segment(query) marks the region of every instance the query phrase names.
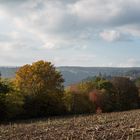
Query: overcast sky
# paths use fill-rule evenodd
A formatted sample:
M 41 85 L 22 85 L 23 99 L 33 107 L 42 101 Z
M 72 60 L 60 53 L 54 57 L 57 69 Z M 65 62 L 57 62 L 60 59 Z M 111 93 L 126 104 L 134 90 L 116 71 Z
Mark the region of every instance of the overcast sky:
M 0 0 L 0 66 L 18 66 L 35 61 L 43 59 L 43 60 L 50 61 L 57 66 L 98 66 L 123 67 L 140 66 L 140 0 Z

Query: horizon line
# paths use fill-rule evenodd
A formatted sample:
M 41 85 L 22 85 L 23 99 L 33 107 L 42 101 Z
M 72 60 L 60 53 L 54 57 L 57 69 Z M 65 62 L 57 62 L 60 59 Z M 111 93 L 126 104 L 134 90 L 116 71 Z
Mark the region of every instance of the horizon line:
M 58 66 L 55 66 L 56 68 L 61 67 L 73 67 L 77 68 L 75 67 L 79 68 L 77 67 L 84 68 L 140 68 L 140 66 L 82 66 L 68 65 L 69 66 L 64 65 L 60 66 L 62 65 Z M 4 66 L 0 65 L 1 68 L 16 68 L 24 66 L 25 65 L 20 65 L 22 66 L 18 65 L 20 66 L 7 66 L 9 65 L 5 66 L 7 65 Z

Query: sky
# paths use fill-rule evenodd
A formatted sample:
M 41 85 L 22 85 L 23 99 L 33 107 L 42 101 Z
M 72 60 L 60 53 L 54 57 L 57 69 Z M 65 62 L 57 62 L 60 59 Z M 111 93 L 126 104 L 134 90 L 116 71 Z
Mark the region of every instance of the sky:
M 35 61 L 41 60 L 50 61 L 56 66 L 84 66 L 116 67 L 139 67 L 140 65 L 140 0 L 71 0 L 0 0 L 0 66 L 20 66 L 28 63 L 29 64 Z

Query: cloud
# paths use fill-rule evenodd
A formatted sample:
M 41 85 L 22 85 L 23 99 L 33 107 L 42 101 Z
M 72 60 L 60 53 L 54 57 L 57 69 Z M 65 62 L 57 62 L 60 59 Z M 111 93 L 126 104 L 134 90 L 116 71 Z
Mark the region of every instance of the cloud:
M 77 16 L 80 20 L 86 23 L 92 24 L 94 25 L 98 23 L 101 24 L 109 23 L 107 22 L 112 19 L 114 16 L 118 15 L 119 11 L 119 7 L 117 7 L 117 3 L 113 1 L 107 0 L 80 0 L 75 3 L 69 6 L 70 7 L 73 14 Z M 106 14 L 107 12 L 107 16 Z
M 111 31 L 104 31 L 100 33 L 100 36 L 106 41 L 110 42 L 117 41 L 121 39 L 121 35 L 120 32 L 113 30 L 109 30 Z
M 140 61 L 140 60 L 133 58 L 129 58 L 126 62 L 122 63 L 121 63 L 117 66 L 122 67 L 139 67 Z
M 138 0 L 119 0 L 115 1 L 111 0 L 79 0 L 74 4 L 72 5 L 72 9 L 73 13 L 77 15 L 78 17 L 87 22 L 90 22 L 91 24 L 98 23 L 98 25 L 104 25 L 108 26 L 109 25 L 120 26 L 128 24 L 139 23 L 140 21 L 140 15 L 138 14 L 140 11 L 139 7 L 140 1 Z
M 124 41 L 132 41 L 133 39 L 132 35 L 130 34 L 122 33 L 121 31 L 115 30 L 104 30 L 104 31 L 100 33 L 100 37 L 104 40 L 108 42 Z
M 96 59 L 96 55 L 92 54 L 79 54 L 81 55 L 77 55 L 75 56 L 74 54 L 74 58 L 73 56 L 70 60 L 68 57 L 65 58 L 61 56 L 59 57 L 55 57 L 52 61 L 56 64 L 60 64 L 61 62 L 61 65 L 74 66 L 83 66 L 81 65 L 86 64 L 86 66 L 92 66 Z
M 140 11 L 138 6 L 140 3 L 138 0 L 133 0 L 135 1 L 129 0 L 125 1 L 123 0 L 119 0 L 114 2 L 113 0 L 72 0 L 74 1 L 66 0 L 68 1 L 60 0 L 45 0 L 47 1 L 39 0 L 28 0 L 22 1 L 13 0 L 7 2 L 3 2 L 3 9 L 8 13 L 11 18 L 11 20 L 15 26 L 19 28 L 19 30 L 23 30 L 38 35 L 40 39 L 42 35 L 46 41 L 48 36 L 61 36 L 60 40 L 61 39 L 77 38 L 82 36 L 83 32 L 89 32 L 83 36 L 88 39 L 93 34 L 96 32 L 100 32 L 100 30 L 108 30 L 108 28 L 112 28 L 112 30 L 116 30 L 116 28 L 121 28 L 122 26 L 131 25 L 135 23 L 139 24 L 140 15 L 138 14 Z M 93 31 L 91 35 L 89 30 L 89 28 Z M 133 27 L 130 28 L 133 30 Z
M 10 52 L 9 55 L 12 56 L 17 56 L 22 59 L 23 53 L 28 54 L 29 61 L 34 60 L 34 57 L 41 58 L 47 58 L 49 59 L 57 55 L 56 51 L 75 51 L 79 50 L 79 53 L 84 50 L 87 50 L 89 44 L 95 44 L 93 42 L 98 42 L 102 39 L 109 42 L 120 41 L 128 41 L 133 40 L 134 37 L 140 37 L 140 7 L 139 9 L 140 1 L 138 0 L 119 0 L 115 1 L 111 0 L 44 0 L 0 0 L 0 28 L 1 32 L 0 37 L 0 46 L 1 50 L 0 54 L 2 57 L 2 53 Z M 78 62 L 82 64 L 82 62 L 75 60 L 78 64 Z M 38 57 L 39 54 L 43 57 Z M 34 54 L 32 57 L 29 55 Z M 95 47 L 94 45 L 90 46 Z M 20 52 L 21 56 L 19 56 Z

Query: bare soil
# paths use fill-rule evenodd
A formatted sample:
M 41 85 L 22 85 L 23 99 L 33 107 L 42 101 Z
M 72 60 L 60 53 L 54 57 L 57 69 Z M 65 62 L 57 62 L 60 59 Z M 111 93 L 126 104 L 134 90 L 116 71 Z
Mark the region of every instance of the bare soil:
M 0 140 L 127 140 L 129 135 L 132 133 L 133 128 L 139 128 L 140 126 L 140 110 L 135 110 L 131 111 L 112 113 L 106 113 L 95 115 L 84 115 L 60 118 L 43 119 L 37 120 L 32 122 L 32 121 L 16 123 L 10 123 L 6 125 L 2 124 L 0 126 Z

